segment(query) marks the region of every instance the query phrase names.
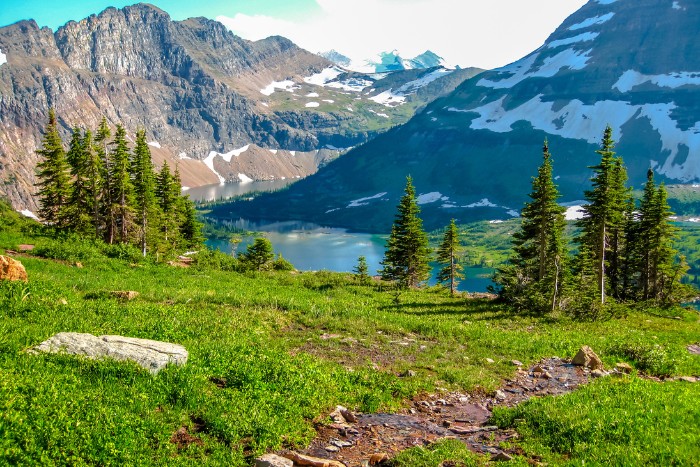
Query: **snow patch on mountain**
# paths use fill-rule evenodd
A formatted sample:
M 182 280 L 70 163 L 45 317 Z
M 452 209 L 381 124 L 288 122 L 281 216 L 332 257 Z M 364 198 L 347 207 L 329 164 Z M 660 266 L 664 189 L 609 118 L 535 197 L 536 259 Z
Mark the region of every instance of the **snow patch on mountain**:
M 309 102 L 305 104 L 305 107 L 310 108 L 315 108 L 320 106 L 321 105 L 317 102 Z
M 613 86 L 613 89 L 617 89 L 623 93 L 629 92 L 635 87 L 645 83 L 649 82 L 657 86 L 674 89 L 685 85 L 700 86 L 700 72 L 680 72 L 661 75 L 645 75 L 634 70 L 627 70 L 618 80 Z
M 480 200 L 480 201 L 463 206 L 465 208 L 490 207 L 498 207 L 497 205 L 491 202 L 486 198 L 484 198 Z
M 187 155 L 185 152 L 181 152 L 178 156 L 179 159 L 182 160 L 192 160 L 192 158 L 188 156 Z
M 152 142 L 148 142 L 147 145 L 160 149 L 161 147 L 160 143 L 156 141 L 150 141 Z
M 674 1 L 672 5 L 672 8 L 676 10 L 680 10 L 683 9 L 679 3 L 678 1 Z
M 618 141 L 623 138 L 621 127 L 633 118 L 647 118 L 653 129 L 659 133 L 663 150 L 667 157 L 657 170 L 660 174 L 686 182 L 700 179 L 700 158 L 688 158 L 682 165 L 674 162 L 682 146 L 687 147 L 692 155 L 700 152 L 700 121 L 686 131 L 679 128 L 677 123 L 671 116 L 677 107 L 674 103 L 634 105 L 628 102 L 607 100 L 588 105 L 576 99 L 555 111 L 553 102 L 544 102 L 541 94 L 511 110 L 505 110 L 503 106 L 505 97 L 470 111 L 480 115 L 471 122 L 470 128 L 477 130 L 484 129 L 499 133 L 506 133 L 513 130 L 512 125 L 519 121 L 528 122 L 534 129 L 571 139 L 582 139 L 592 144 L 597 144 L 603 131 L 602 122 L 610 124 Z
M 420 194 L 416 199 L 417 205 L 421 205 L 433 203 L 439 201 L 445 202 L 449 200 L 449 197 L 444 196 L 439 192 L 429 192 L 431 193 Z
M 604 15 L 593 17 L 594 18 L 589 18 L 579 23 L 573 25 L 568 29 L 572 31 L 588 28 L 592 26 L 597 25 L 603 24 L 610 20 L 615 15 L 614 11 Z
M 567 208 L 565 212 L 565 219 L 570 221 L 574 220 L 578 220 L 583 218 L 585 213 L 581 205 L 575 205 Z
M 519 61 L 496 70 L 500 75 L 508 73 L 509 77 L 496 81 L 483 78 L 477 82 L 477 86 L 499 89 L 505 89 L 510 88 L 527 79 L 532 78 L 549 78 L 554 76 L 561 70 L 565 68 L 573 70 L 580 70 L 586 67 L 588 61 L 592 50 L 582 51 L 578 51 L 571 49 L 567 49 L 553 56 L 545 58 L 542 65 L 537 69 L 532 69 L 538 57 L 538 54 L 533 54 Z
M 276 90 L 283 90 L 288 92 L 292 92 L 296 89 L 298 89 L 298 87 L 293 81 L 289 80 L 282 81 L 274 81 L 264 88 L 260 90 L 261 94 L 268 96 L 272 95 Z
M 432 82 L 440 78 L 448 75 L 455 70 L 451 70 L 443 68 L 439 68 L 415 80 L 406 83 L 396 90 L 396 94 L 410 94 L 416 92 L 417 90 L 426 86 Z
M 35 220 L 38 221 L 40 221 L 39 217 L 31 211 L 26 209 L 24 209 L 24 210 L 17 211 L 24 216 Z M 4 63 L 0 61 L 0 64 Z
M 308 94 L 304 97 L 315 98 L 319 97 L 319 94 L 315 92 L 312 92 Z
M 368 201 L 373 201 L 371 200 L 379 199 L 387 195 L 387 192 L 382 192 L 375 195 L 368 197 L 362 198 L 355 200 L 351 201 L 348 205 L 347 208 L 364 206 L 369 204 Z
M 219 174 L 215 169 L 213 164 L 215 157 L 219 155 L 216 151 L 211 151 L 207 157 L 203 160 L 203 163 L 218 177 L 221 184 L 225 183 L 226 179 Z
M 602 5 L 608 5 L 616 2 L 618 0 L 594 0 L 598 3 Z
M 379 104 L 383 105 L 387 107 L 391 107 L 403 104 L 406 98 L 404 95 L 393 93 L 391 89 L 387 90 L 375 96 L 368 98 L 371 100 Z
M 2 54 L 2 50 L 0 50 L 0 66 L 5 63 L 7 62 L 6 56 L 3 52 Z
M 556 48 L 561 46 L 568 45 L 576 43 L 592 41 L 599 36 L 599 32 L 587 32 L 571 37 L 553 41 L 548 44 L 547 48 Z
M 340 75 L 344 73 L 344 71 L 337 67 L 329 67 L 316 74 L 303 78 L 303 81 L 309 84 L 323 86 L 330 82 L 334 80 Z
M 242 173 L 238 173 L 238 179 L 239 179 L 241 183 L 248 183 L 253 182 L 253 179 Z

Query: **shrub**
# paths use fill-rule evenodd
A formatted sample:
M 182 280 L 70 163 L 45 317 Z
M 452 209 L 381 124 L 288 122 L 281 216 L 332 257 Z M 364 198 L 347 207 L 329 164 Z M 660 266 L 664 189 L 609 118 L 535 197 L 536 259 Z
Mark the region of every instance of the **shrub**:
M 676 363 L 665 348 L 659 345 L 639 343 L 616 343 L 609 348 L 608 352 L 633 361 L 638 369 L 647 374 L 657 376 L 668 376 L 674 373 L 676 369 Z
M 277 271 L 294 271 L 295 269 L 291 262 L 283 258 L 282 254 L 278 254 L 278 257 L 274 260 L 272 264 L 272 268 Z

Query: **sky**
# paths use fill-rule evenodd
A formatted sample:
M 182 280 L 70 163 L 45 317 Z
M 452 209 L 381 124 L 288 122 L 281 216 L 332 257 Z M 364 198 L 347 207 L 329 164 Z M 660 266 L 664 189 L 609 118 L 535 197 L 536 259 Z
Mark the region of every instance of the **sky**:
M 521 58 L 539 47 L 564 19 L 584 5 L 588 0 L 207 0 L 195 2 L 191 0 L 152 0 L 151 3 L 168 12 L 173 19 L 180 20 L 195 16 L 203 16 L 220 21 L 244 39 L 257 40 L 273 35 L 285 36 L 310 52 L 321 52 L 333 49 L 358 61 L 370 58 L 383 51 L 398 50 L 403 58 L 411 58 L 429 49 L 444 58 L 449 65 L 474 66 L 490 69 L 505 65 Z M 30 17 L 40 25 L 56 29 L 70 20 L 79 20 L 111 6 L 119 8 L 136 2 L 117 0 L 75 0 L 60 2 L 53 0 L 2 0 L 0 11 L 0 27 Z

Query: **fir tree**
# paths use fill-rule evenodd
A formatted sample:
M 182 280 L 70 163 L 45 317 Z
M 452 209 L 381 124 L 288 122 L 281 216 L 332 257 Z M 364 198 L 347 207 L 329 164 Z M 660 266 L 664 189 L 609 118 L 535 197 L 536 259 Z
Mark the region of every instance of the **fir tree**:
M 110 153 L 109 170 L 110 168 L 110 197 L 113 205 L 112 210 L 114 214 L 115 218 L 116 235 L 121 243 L 128 243 L 130 239 L 130 235 L 133 230 L 133 185 L 131 181 L 131 166 L 128 147 L 126 140 L 126 132 L 122 126 L 118 124 L 112 145 L 113 147 Z
M 112 198 L 113 192 L 112 173 L 111 162 L 108 149 L 111 131 L 104 116 L 94 138 L 94 148 L 96 155 L 101 161 L 102 165 L 101 172 L 102 186 L 101 193 L 100 214 L 104 229 L 104 239 L 108 244 L 113 244 L 116 236 L 116 218 L 115 205 Z
M 49 109 L 49 120 L 44 132 L 41 149 L 37 150 L 37 154 L 43 157 L 42 161 L 37 164 L 38 171 L 37 175 L 38 179 L 39 215 L 45 222 L 59 230 L 66 229 L 68 217 L 67 209 L 70 193 L 70 180 L 69 169 L 62 141 L 58 131 L 55 110 Z
M 354 272 L 360 284 L 365 285 L 369 284 L 370 280 L 370 277 L 368 273 L 368 267 L 365 256 L 359 256 L 357 264 L 353 269 L 353 273 Z
M 139 242 L 143 256 L 145 257 L 147 253 L 147 242 L 149 235 L 150 222 L 155 216 L 156 201 L 155 196 L 155 185 L 151 155 L 146 141 L 145 130 L 138 130 L 136 136 L 136 141 L 133 154 L 132 165 L 133 183 L 135 203 L 139 233 Z
M 186 248 L 197 248 L 201 246 L 204 240 L 201 232 L 202 228 L 202 223 L 198 220 L 195 206 L 188 196 L 180 196 L 180 204 L 182 211 L 182 222 L 179 231 L 182 239 Z
M 445 265 L 439 272 L 437 278 L 438 282 L 442 284 L 449 283 L 449 287 L 451 295 L 455 295 L 459 281 L 464 278 L 463 267 L 460 263 L 460 256 L 462 249 L 459 239 L 459 233 L 454 219 L 452 219 L 444 234 L 442 242 L 438 249 L 437 256 L 438 262 Z
M 267 239 L 259 236 L 252 244 L 248 245 L 246 252 L 239 254 L 240 261 L 249 269 L 260 271 L 268 269 L 271 267 L 271 263 L 274 258 L 273 248 L 271 242 Z
M 611 273 L 616 287 L 619 280 L 620 246 L 617 240 L 625 222 L 626 200 L 629 194 L 624 186 L 626 174 L 621 162 L 615 156 L 611 127 L 607 125 L 601 147 L 597 152 L 601 157 L 600 164 L 590 167 L 595 173 L 591 180 L 594 189 L 585 192 L 585 197 L 588 202 L 583 208 L 584 216 L 579 222 L 582 232 L 579 242 L 581 246 L 580 250 L 587 249 L 595 266 L 595 276 L 597 280 L 597 290 L 596 294 L 601 304 L 606 303 L 607 289 L 606 280 Z
M 96 238 L 99 237 L 101 225 L 100 214 L 100 209 L 103 186 L 103 165 L 102 160 L 95 149 L 92 134 L 90 130 L 86 130 L 82 140 L 82 144 L 85 158 L 84 160 L 83 173 L 87 180 L 85 193 L 88 199 L 87 206 L 88 212 L 90 213 L 92 230 Z
M 522 220 L 520 228 L 513 236 L 513 254 L 509 260 L 509 264 L 498 270 L 494 280 L 501 286 L 500 294 L 503 299 L 521 308 L 533 308 L 540 311 L 556 308 L 561 298 L 562 284 L 566 266 L 566 242 L 564 237 L 565 223 L 564 213 L 565 209 L 557 204 L 560 195 L 553 179 L 553 168 L 547 140 L 543 148 L 543 161 L 532 183 L 533 190 L 530 195 L 531 201 L 526 204 L 521 214 Z
M 66 157 L 70 167 L 70 172 L 72 177 L 71 190 L 68 206 L 69 220 L 68 219 L 69 228 L 73 231 L 82 234 L 94 234 L 93 219 L 93 208 L 96 201 L 91 190 L 92 183 L 88 169 L 88 152 L 92 149 L 85 146 L 85 139 L 80 129 L 76 127 L 73 130 L 70 144 Z
M 179 225 L 177 207 L 179 192 L 179 187 L 176 192 L 168 163 L 164 162 L 156 179 L 156 198 L 161 216 L 160 223 L 161 236 L 165 245 L 171 248 L 177 244 L 179 240 Z
M 412 184 L 412 178 L 408 176 L 406 185 L 405 193 L 397 207 L 397 211 L 382 263 L 383 268 L 380 272 L 384 280 L 396 281 L 401 287 L 417 287 L 429 277 L 430 268 L 429 264 L 430 258 L 430 250 L 427 236 L 422 227 L 422 221 L 419 217 L 420 210 L 417 204 L 415 196 L 415 190 Z

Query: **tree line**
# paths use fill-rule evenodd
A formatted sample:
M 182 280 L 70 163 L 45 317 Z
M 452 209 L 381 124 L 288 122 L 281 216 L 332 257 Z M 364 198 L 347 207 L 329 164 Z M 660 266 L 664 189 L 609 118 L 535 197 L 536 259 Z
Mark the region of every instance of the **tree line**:
M 102 240 L 109 244 L 121 243 L 136 245 L 144 254 L 168 255 L 175 251 L 199 247 L 202 243 L 201 226 L 197 219 L 195 208 L 189 197 L 181 195 L 181 182 L 178 167 L 172 173 L 166 161 L 157 173 L 154 169 L 144 129 L 136 131 L 136 140 L 131 150 L 127 141 L 126 131 L 122 125 L 117 125 L 114 136 L 104 117 L 94 133 L 89 129 L 74 127 L 67 152 L 60 135 L 54 110 L 50 108 L 48 122 L 43 135 L 42 146 L 37 152 L 42 158 L 37 167 L 39 210 L 39 217 L 58 233 L 74 233 Z
M 665 185 L 655 183 L 653 171 L 649 169 L 641 198 L 636 201 L 627 182 L 627 174 L 622 157 L 615 154 L 612 130 L 608 125 L 599 150 L 600 162 L 592 168 L 591 189 L 586 192 L 582 218 L 575 223 L 581 232 L 571 242 L 566 233 L 565 208 L 557 204 L 560 195 L 553 178 L 553 165 L 548 143 L 544 142 L 542 163 L 532 182 L 532 191 L 521 213 L 521 226 L 514 234 L 511 258 L 495 273 L 493 290 L 504 301 L 520 310 L 532 312 L 546 312 L 561 309 L 576 315 L 598 315 L 613 303 L 651 301 L 662 304 L 674 303 L 682 298 L 681 279 L 687 270 L 686 261 L 673 246 L 677 229 L 672 224 Z M 409 176 L 404 197 L 399 204 L 380 273 L 384 279 L 395 281 L 403 287 L 415 287 L 429 278 L 431 253 L 426 235 L 422 228 L 414 189 Z M 442 265 L 438 278 L 439 282 L 449 284 L 453 294 L 461 274 L 458 232 L 453 220 L 446 230 L 438 252 L 438 260 Z M 569 250 L 570 242 L 577 247 L 574 255 Z

